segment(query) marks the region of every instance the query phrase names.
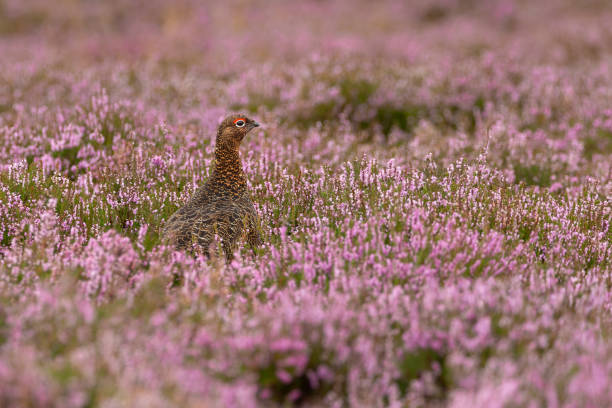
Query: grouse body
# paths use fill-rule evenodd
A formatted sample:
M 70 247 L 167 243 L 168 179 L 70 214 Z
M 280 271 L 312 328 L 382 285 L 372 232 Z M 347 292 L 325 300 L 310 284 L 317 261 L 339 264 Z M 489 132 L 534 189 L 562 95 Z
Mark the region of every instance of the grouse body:
M 190 249 L 197 248 L 205 254 L 209 256 L 209 247 L 216 234 L 220 237 L 223 250 L 227 260 L 231 260 L 238 241 L 244 237 L 253 249 L 261 243 L 256 212 L 247 190 L 246 178 L 242 168 L 239 152 L 240 143 L 247 133 L 254 128 L 260 126 L 257 122 L 240 114 L 234 114 L 223 120 L 218 129 L 216 139 L 214 168 L 210 177 L 204 185 L 199 188 L 186 204 L 171 216 L 164 227 L 163 234 L 168 243 L 180 249 Z

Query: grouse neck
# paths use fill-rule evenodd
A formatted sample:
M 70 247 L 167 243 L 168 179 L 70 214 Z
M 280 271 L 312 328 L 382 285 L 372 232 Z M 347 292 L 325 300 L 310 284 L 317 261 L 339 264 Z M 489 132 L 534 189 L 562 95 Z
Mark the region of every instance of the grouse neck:
M 213 178 L 216 182 L 220 182 L 231 191 L 236 193 L 240 193 L 246 190 L 246 179 L 242 167 L 238 148 L 233 146 L 222 145 L 215 148 L 215 166 Z

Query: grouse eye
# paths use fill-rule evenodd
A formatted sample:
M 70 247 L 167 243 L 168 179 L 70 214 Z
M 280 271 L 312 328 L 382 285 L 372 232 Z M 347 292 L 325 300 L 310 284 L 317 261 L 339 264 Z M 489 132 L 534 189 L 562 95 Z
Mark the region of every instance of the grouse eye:
M 235 125 L 240 128 L 245 126 L 246 123 L 245 120 L 241 119 L 239 119 L 235 121 Z

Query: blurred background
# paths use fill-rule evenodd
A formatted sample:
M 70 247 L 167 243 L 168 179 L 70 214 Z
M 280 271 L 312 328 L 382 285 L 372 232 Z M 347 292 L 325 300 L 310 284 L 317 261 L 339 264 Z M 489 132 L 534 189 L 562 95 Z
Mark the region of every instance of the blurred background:
M 184 63 L 203 63 L 221 66 L 237 61 L 264 61 L 273 58 L 293 59 L 316 53 L 352 53 L 391 59 L 452 58 L 492 51 L 536 60 L 575 63 L 600 58 L 612 49 L 611 8 L 607 0 L 586 0 L 578 2 L 567 0 L 530 1 L 526 0 L 415 0 L 409 1 L 387 0 L 374 2 L 357 0 L 263 1 L 234 0 L 221 2 L 186 0 L 113 0 L 107 1 L 85 0 L 1 0 L 0 5 L 0 29 L 3 59 L 29 53 L 47 57 L 93 60 L 108 57 L 130 60 L 146 58 L 161 58 Z
M 309 129 L 330 138 L 342 152 L 335 163 L 362 153 L 407 162 L 432 154 L 434 159 L 446 165 L 461 157 L 475 157 L 484 145 L 490 146 L 490 162 L 508 173 L 509 179 L 547 187 L 565 176 L 609 178 L 612 149 L 612 102 L 610 61 L 612 54 L 612 7 L 607 0 L 570 1 L 486 0 L 383 0 L 378 2 L 355 0 L 263 1 L 61 0 L 0 0 L 0 124 L 16 124 L 20 109 L 37 111 L 38 117 L 20 124 L 19 129 L 57 128 L 55 109 L 81 123 L 74 106 L 89 106 L 92 96 L 101 92 L 112 101 L 131 106 L 118 108 L 136 128 L 150 129 L 163 123 L 178 139 L 188 137 L 205 143 L 221 117 L 231 109 L 249 112 L 291 139 L 305 140 Z M 27 137 L 0 147 L 0 155 L 7 159 L 43 156 L 47 147 Z M 490 139 L 488 129 L 496 122 L 499 137 Z M 329 163 L 314 145 L 311 153 Z

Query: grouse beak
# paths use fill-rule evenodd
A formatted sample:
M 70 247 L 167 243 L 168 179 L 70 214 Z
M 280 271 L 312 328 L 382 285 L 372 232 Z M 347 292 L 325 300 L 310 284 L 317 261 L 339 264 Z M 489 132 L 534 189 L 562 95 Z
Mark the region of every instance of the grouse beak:
M 250 129 L 248 130 L 252 130 L 252 129 L 260 126 L 260 124 L 259 123 L 255 121 L 251 121 L 250 123 L 249 121 Z

